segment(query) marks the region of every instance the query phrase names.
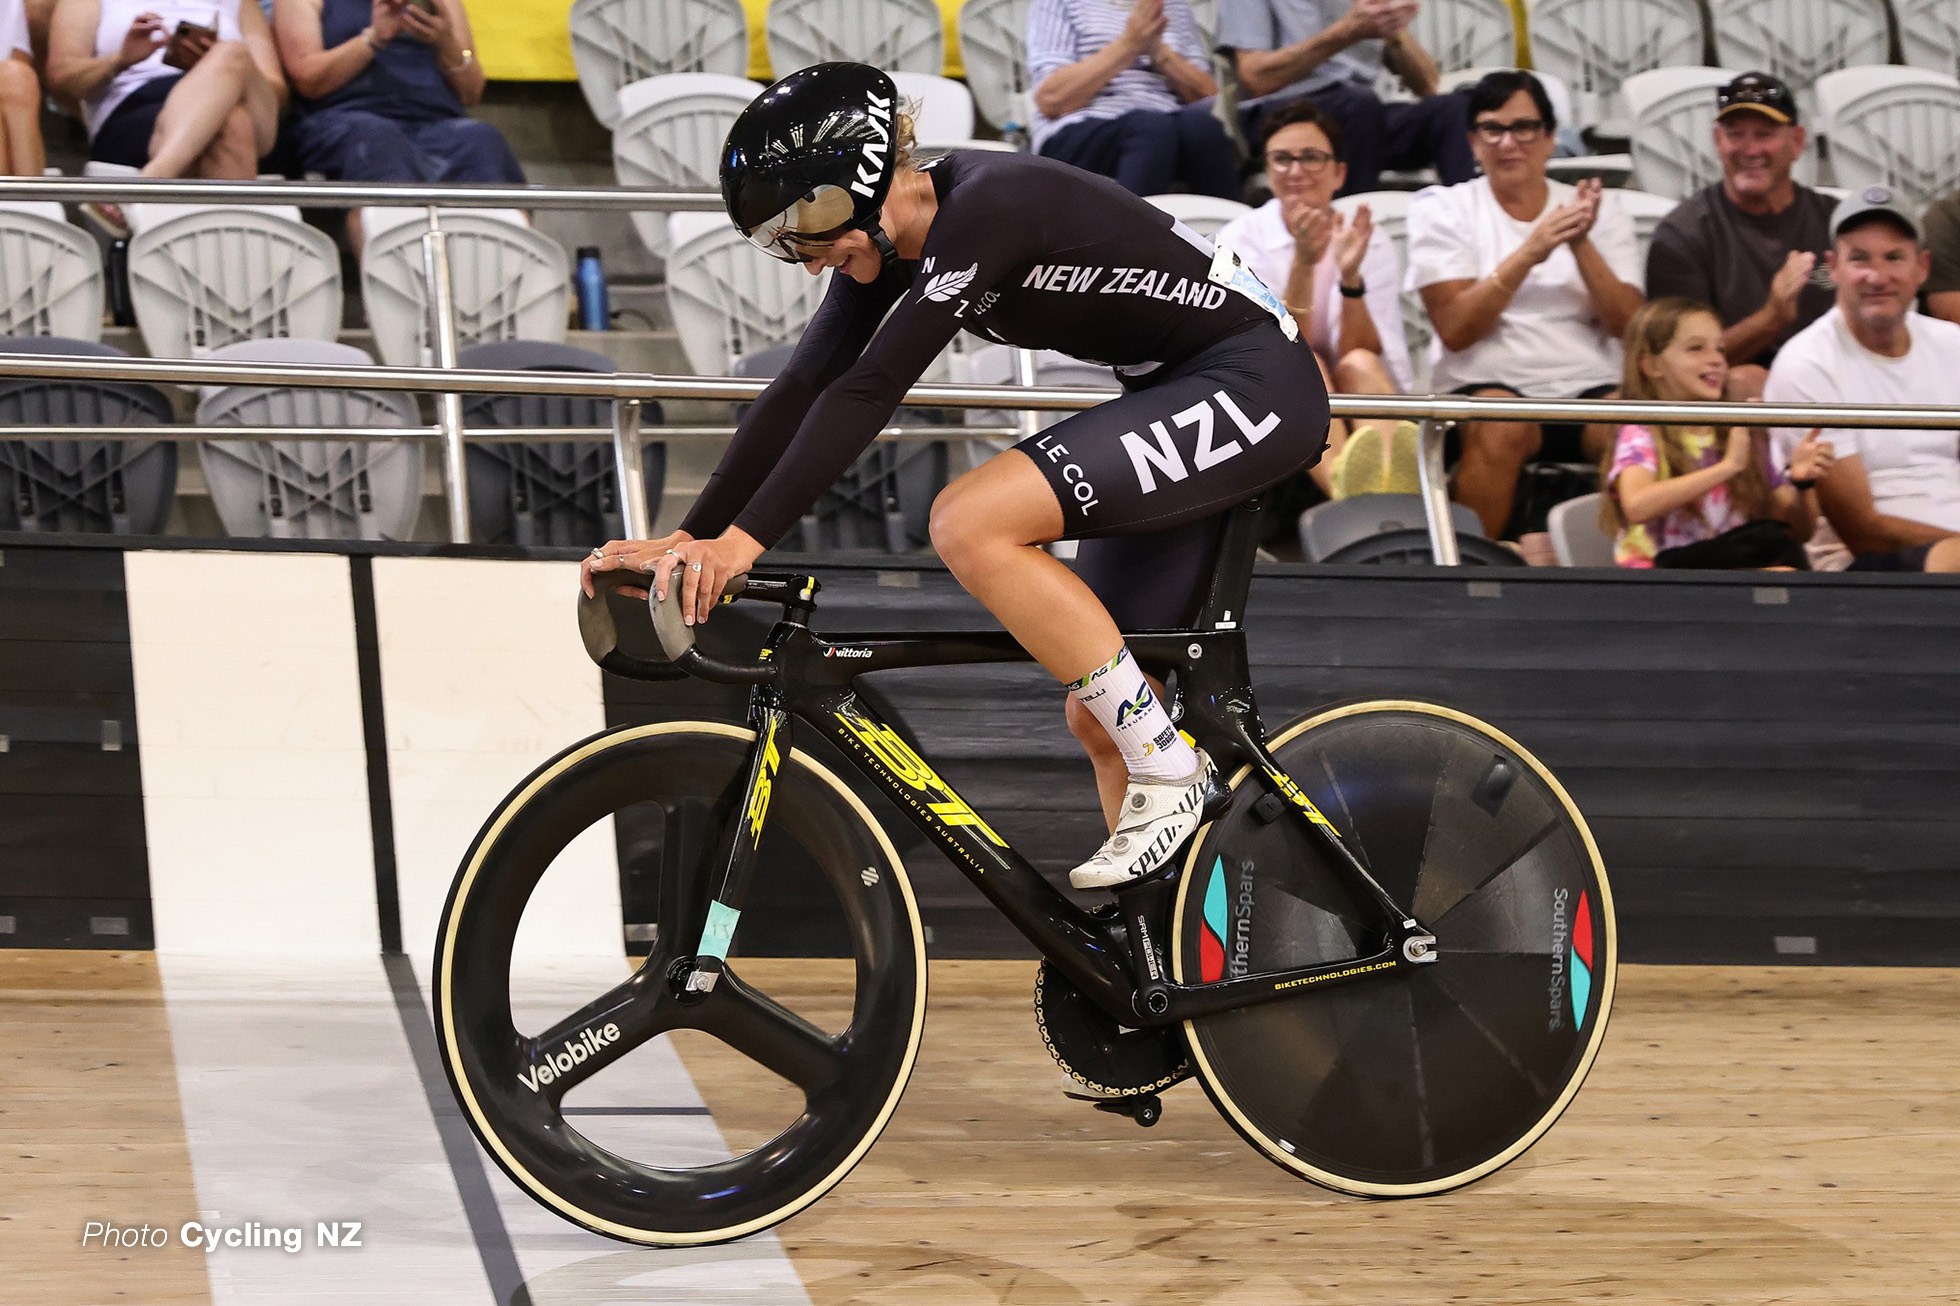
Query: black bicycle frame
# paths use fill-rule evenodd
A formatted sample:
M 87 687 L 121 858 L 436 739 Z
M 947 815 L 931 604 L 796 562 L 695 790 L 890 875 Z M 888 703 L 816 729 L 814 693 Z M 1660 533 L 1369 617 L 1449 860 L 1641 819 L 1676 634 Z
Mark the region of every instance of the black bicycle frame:
M 669 976 L 678 995 L 713 989 L 746 896 L 777 766 L 793 745 L 793 722 L 801 719 L 829 739 L 906 814 L 1049 961 L 1111 1017 L 1128 1026 L 1156 1026 L 1293 995 L 1302 989 L 1372 978 L 1436 960 L 1433 937 L 1391 898 L 1267 749 L 1252 691 L 1244 633 L 1239 621 L 1249 584 L 1258 508 L 1254 503 L 1227 519 L 1214 577 L 1196 629 L 1125 634 L 1131 653 L 1148 671 L 1176 674 L 1181 724 L 1222 767 L 1250 764 L 1270 794 L 1326 841 L 1354 888 L 1380 906 L 1384 946 L 1373 955 L 1195 985 L 1172 982 L 1154 928 L 1163 928 L 1175 876 L 1157 874 L 1118 892 L 1119 913 L 1093 913 L 1065 897 L 995 831 L 913 747 L 857 696 L 853 683 L 862 675 L 896 668 L 1032 660 L 1006 632 L 927 632 L 902 636 L 842 633 L 820 638 L 806 624 L 815 609 L 816 577 L 775 573 L 753 574 L 742 597 L 779 600 L 785 611 L 755 665 L 724 664 L 691 649 L 659 672 L 751 683 L 750 724 L 756 731 L 743 795 L 719 844 L 717 882 L 697 955 L 675 964 Z

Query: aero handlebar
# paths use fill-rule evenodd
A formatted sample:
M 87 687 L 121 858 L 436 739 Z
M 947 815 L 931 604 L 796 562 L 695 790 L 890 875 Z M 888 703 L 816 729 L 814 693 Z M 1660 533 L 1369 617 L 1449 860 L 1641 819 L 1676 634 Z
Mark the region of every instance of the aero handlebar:
M 578 596 L 578 620 L 581 637 L 589 657 L 604 670 L 633 679 L 664 680 L 694 676 L 719 683 L 760 684 L 775 680 L 779 670 L 768 662 L 726 663 L 701 651 L 695 645 L 696 628 L 683 621 L 680 585 L 671 585 L 666 601 L 647 598 L 648 610 L 656 636 L 669 661 L 662 662 L 622 652 L 609 596 L 623 585 L 646 586 L 651 577 L 633 572 L 614 571 L 592 574 L 595 597 Z M 808 600 L 815 591 L 814 579 L 785 573 L 749 574 L 732 580 L 723 593 L 722 603 L 742 597 L 767 601 Z

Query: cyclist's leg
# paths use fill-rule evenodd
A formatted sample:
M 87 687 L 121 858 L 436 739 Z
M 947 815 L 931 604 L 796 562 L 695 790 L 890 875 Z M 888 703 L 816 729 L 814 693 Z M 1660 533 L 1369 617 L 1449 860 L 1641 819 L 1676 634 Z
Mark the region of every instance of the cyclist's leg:
M 1223 514 L 1150 535 L 1105 537 L 1081 541 L 1074 564 L 1076 572 L 1103 603 L 1121 631 L 1180 628 L 1192 623 L 1213 568 L 1224 518 Z M 1106 821 L 1113 831 L 1129 773 L 1114 739 L 1073 694 L 1065 698 L 1069 728 L 1093 764 Z M 1161 694 L 1164 685 L 1151 676 L 1152 689 Z
M 1262 327 L 1225 341 L 1143 388 L 1060 423 L 958 480 L 934 504 L 933 539 L 948 567 L 1038 660 L 1077 694 L 1117 742 L 1132 780 L 1125 798 L 1126 823 L 1098 856 L 1078 869 L 1077 884 L 1112 883 L 1147 872 L 1119 859 L 1095 870 L 1135 823 L 1144 832 L 1129 851 L 1148 850 L 1144 863 L 1195 810 L 1210 788 L 1210 771 L 1180 739 L 1130 658 L 1109 612 L 1088 585 L 1037 547 L 1063 535 L 1087 538 L 1159 532 L 1215 516 L 1316 460 L 1325 439 L 1326 394 L 1307 347 L 1288 342 L 1275 328 Z

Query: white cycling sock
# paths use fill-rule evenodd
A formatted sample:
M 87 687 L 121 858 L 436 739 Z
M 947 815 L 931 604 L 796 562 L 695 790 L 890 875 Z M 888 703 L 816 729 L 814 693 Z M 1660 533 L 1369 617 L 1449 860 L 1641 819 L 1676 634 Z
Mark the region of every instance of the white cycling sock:
M 1069 690 L 1097 719 L 1118 746 L 1131 775 L 1179 781 L 1193 774 L 1197 766 L 1196 752 L 1178 731 L 1139 667 L 1124 646 L 1112 660 L 1071 686 Z

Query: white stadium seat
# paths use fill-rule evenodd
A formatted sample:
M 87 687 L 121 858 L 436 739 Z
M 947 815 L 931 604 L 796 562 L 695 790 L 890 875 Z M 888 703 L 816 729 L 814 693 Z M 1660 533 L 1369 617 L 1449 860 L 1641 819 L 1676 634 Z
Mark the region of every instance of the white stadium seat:
M 972 94 L 963 83 L 935 74 L 899 71 L 890 74 L 902 100 L 912 113 L 917 144 L 923 149 L 965 147 L 974 137 L 975 106 Z
M 563 247 L 550 237 L 511 220 L 507 212 L 496 216 L 454 210 L 441 215 L 449 258 L 451 291 L 459 346 L 513 339 L 563 341 L 566 335 L 571 294 L 569 260 Z M 401 367 L 433 363 L 422 256 L 423 223 L 402 222 L 366 239 L 361 266 L 363 296 L 377 352 L 385 363 Z
M 1505 0 L 1424 0 L 1409 28 L 1419 44 L 1435 59 L 1440 70 L 1446 73 L 1464 69 L 1484 69 L 1515 66 L 1519 57 L 1511 5 Z
M 1904 64 L 1960 76 L 1960 7 L 1951 0 L 1891 0 Z
M 8 202 L 0 205 L 0 337 L 53 336 L 96 342 L 101 337 L 105 282 L 99 247 L 90 235 L 66 222 L 59 204 Z
M 715 73 L 676 73 L 645 79 L 622 88 L 618 96 L 621 115 L 612 140 L 616 176 L 621 185 L 662 189 L 715 188 L 718 184 L 719 154 L 731 125 L 763 88 L 743 78 Z M 636 232 L 651 253 L 664 257 L 668 249 L 668 214 L 658 212 L 631 214 Z
M 1030 0 L 965 0 L 958 12 L 957 26 L 966 81 L 978 108 L 987 121 L 1002 132 L 1028 129 L 1032 111 L 1025 47 L 1025 31 Z
M 415 441 L 239 441 L 201 441 L 200 456 L 215 511 L 229 534 L 244 537 L 399 540 L 411 537 L 420 507 L 426 448 Z M 197 407 L 199 425 L 410 427 L 420 423 L 413 397 L 402 392 L 242 386 L 207 387 Z M 212 351 L 213 360 L 369 367 L 374 361 L 360 349 L 330 341 L 286 339 L 239 342 Z
M 1815 112 L 1814 84 L 1820 76 L 1837 69 L 1887 63 L 1891 42 L 1890 19 L 1885 0 L 1710 0 L 1718 62 L 1724 66 L 1769 72 L 1788 84 L 1806 118 Z
M 720 213 L 683 212 L 672 215 L 673 246 L 667 269 L 669 306 L 682 347 L 694 372 L 705 375 L 728 375 L 735 360 L 798 339 L 823 299 L 831 273 L 813 277 L 800 266 L 780 261 L 751 246 Z
M 1535 67 L 1558 76 L 1570 86 L 1575 100 L 1574 125 L 1620 139 L 1631 131 L 1621 90 L 1623 82 L 1634 74 L 1659 67 L 1703 63 L 1708 43 L 1699 0 L 1537 0 L 1530 11 L 1530 44 Z
M 1717 89 L 1732 80 L 1738 73 L 1722 67 L 1686 66 L 1648 70 L 1628 78 L 1621 86 L 1632 118 L 1631 149 L 1633 183 L 1646 191 L 1681 199 L 1722 177 L 1712 138 Z M 1814 147 L 1805 157 L 1814 158 Z
M 236 206 L 146 204 L 125 206 L 133 232 L 128 251 L 129 286 L 136 322 L 151 353 L 160 357 L 195 357 L 239 341 L 291 336 L 333 341 L 340 328 L 343 308 L 339 250 L 328 236 L 300 221 L 297 209 Z
M 840 60 L 867 63 L 890 72 L 899 70 L 939 74 L 944 66 L 944 22 L 936 0 L 770 0 L 765 17 L 766 40 L 771 67 L 777 78 L 816 63 Z
M 1819 128 L 1829 139 L 1833 177 L 1836 184 L 1854 191 L 1875 184 L 1889 185 L 1917 209 L 1960 190 L 1960 81 L 1947 74 L 1896 65 L 1844 69 L 1821 77 L 1816 86 Z
M 1219 230 L 1238 217 L 1251 210 L 1251 206 L 1227 198 L 1185 193 L 1170 193 L 1145 197 L 1148 202 L 1169 213 L 1194 231 L 1208 239 L 1214 238 Z
M 655 76 L 683 72 L 706 72 L 738 77 L 745 74 L 750 60 L 746 14 L 740 0 L 575 0 L 570 9 L 569 27 L 580 87 L 596 119 L 610 129 L 621 119 L 617 95 L 623 86 Z

